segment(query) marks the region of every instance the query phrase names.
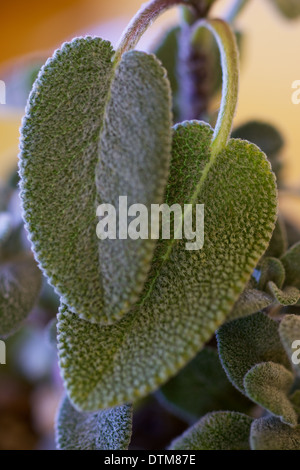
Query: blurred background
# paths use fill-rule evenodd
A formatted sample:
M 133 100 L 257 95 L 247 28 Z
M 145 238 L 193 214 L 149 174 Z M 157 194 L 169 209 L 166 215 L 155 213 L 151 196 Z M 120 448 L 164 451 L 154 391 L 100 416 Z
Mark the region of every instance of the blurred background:
M 41 65 L 61 43 L 79 35 L 98 35 L 116 44 L 124 28 L 141 4 L 141 0 L 54 0 L 45 3 L 35 0 L 9 2 L 4 0 L 1 2 L 0 57 L 0 79 L 6 82 L 6 104 L 0 105 L 0 179 L 4 181 L 13 173 L 17 163 L 19 130 L 21 120 L 32 81 Z M 237 24 L 244 34 L 242 68 L 239 101 L 235 124 L 239 125 L 251 119 L 259 119 L 273 124 L 281 133 L 286 143 L 282 153 L 284 186 L 291 188 L 280 193 L 280 205 L 287 218 L 293 221 L 300 229 L 300 106 L 292 103 L 292 83 L 300 78 L 300 20 L 288 21 L 276 11 L 270 0 L 251 0 L 238 19 Z M 55 315 L 58 301 L 52 291 L 45 286 L 41 300 L 32 313 L 26 327 L 7 341 L 9 364 L 0 367 L 0 449 L 54 449 L 53 424 L 56 408 L 62 392 L 62 388 L 56 361 L 56 351 L 49 338 L 51 331 L 44 331 L 47 324 Z M 138 48 L 149 51 L 168 27 L 178 22 L 178 12 L 174 9 L 161 17 L 139 43 Z M 232 0 L 216 0 L 212 16 L 223 16 Z M 160 427 L 159 418 L 154 416 L 150 402 L 147 422 L 158 434 Z M 179 433 L 184 424 L 164 416 L 164 425 L 176 430 L 175 434 Z

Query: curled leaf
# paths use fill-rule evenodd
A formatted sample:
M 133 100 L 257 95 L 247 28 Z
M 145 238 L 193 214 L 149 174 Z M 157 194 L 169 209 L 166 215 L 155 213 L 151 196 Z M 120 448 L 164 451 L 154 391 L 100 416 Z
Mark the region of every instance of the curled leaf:
M 294 379 L 293 374 L 280 364 L 269 362 L 254 365 L 254 367 L 244 376 L 244 385 L 247 396 L 256 403 L 266 409 L 271 413 L 281 418 L 283 422 L 294 426 L 297 425 L 297 415 L 292 404 L 287 396 L 292 386 Z
M 271 281 L 267 283 L 267 286 L 268 290 L 275 298 L 278 303 L 285 306 L 294 305 L 297 303 L 300 297 L 300 291 L 295 287 L 287 287 L 283 290 L 279 289 L 275 283 Z
M 132 429 L 132 407 L 129 405 L 125 405 L 111 409 L 97 412 L 98 413 L 88 413 L 80 412 L 74 408 L 66 395 L 60 406 L 56 422 L 56 440 L 57 448 L 61 450 L 126 450 L 130 442 Z
M 290 370 L 290 363 L 285 351 L 281 343 L 278 331 L 278 324 L 266 315 L 262 313 L 257 313 L 247 317 L 234 320 L 225 324 L 218 330 L 217 335 L 219 353 L 221 362 L 230 381 L 243 393 L 245 393 L 244 382 L 244 377 L 249 370 L 257 364 L 270 361 L 281 364 Z
M 285 271 L 283 266 L 281 262 L 276 258 L 265 257 L 259 265 L 260 277 L 258 284 L 258 289 L 265 290 L 269 281 L 271 281 L 280 289 L 283 285 L 285 278 Z
M 247 316 L 260 311 L 269 306 L 273 301 L 272 297 L 266 293 L 262 291 L 255 289 L 248 289 L 246 288 L 239 298 L 235 304 L 231 313 L 227 320 L 233 320 L 238 318 Z
M 250 429 L 253 419 L 243 414 L 235 412 L 216 412 L 205 415 L 202 419 L 173 442 L 170 447 L 171 450 L 250 450 L 249 441 Z

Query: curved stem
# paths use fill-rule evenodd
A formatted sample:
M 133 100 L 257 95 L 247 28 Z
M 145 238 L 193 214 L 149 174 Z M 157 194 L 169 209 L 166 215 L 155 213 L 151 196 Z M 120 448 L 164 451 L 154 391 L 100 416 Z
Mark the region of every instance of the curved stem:
M 197 12 L 198 10 L 195 0 L 151 0 L 142 7 L 129 24 L 127 28 L 124 32 L 121 38 L 114 57 L 114 63 L 116 64 L 120 61 L 121 57 L 124 52 L 132 50 L 136 45 L 142 36 L 155 19 L 170 8 L 177 5 L 182 5 L 189 6 Z
M 227 22 L 231 23 L 234 22 L 234 21 L 240 12 L 241 12 L 248 2 L 248 0 L 234 0 L 234 2 L 232 6 L 231 6 L 229 10 L 226 14 L 224 18 Z
M 212 160 L 221 151 L 225 148 L 230 137 L 234 117 L 236 110 L 238 98 L 239 78 L 239 58 L 238 49 L 235 36 L 228 24 L 222 20 L 201 20 L 195 24 L 192 39 L 193 43 L 197 44 L 199 30 L 204 27 L 211 31 L 217 42 L 220 52 L 223 75 L 222 98 L 218 119 L 216 124 L 211 146 L 212 156 Z

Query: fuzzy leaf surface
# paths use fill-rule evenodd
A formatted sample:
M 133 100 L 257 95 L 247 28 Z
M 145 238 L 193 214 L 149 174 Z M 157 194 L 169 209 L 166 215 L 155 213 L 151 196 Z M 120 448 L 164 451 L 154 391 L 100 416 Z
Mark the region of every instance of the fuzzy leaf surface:
M 198 122 L 188 122 L 175 128 L 173 142 L 173 152 L 170 175 L 166 193 L 166 203 L 193 203 L 205 204 L 205 240 L 203 249 L 189 251 L 185 249 L 186 240 L 163 240 L 158 244 L 149 276 L 141 301 L 120 322 L 108 327 L 100 327 L 81 320 L 63 304 L 60 309 L 58 330 L 60 363 L 66 386 L 73 402 L 81 409 L 93 410 L 133 401 L 155 389 L 167 380 L 196 355 L 203 345 L 224 321 L 247 283 L 253 270 L 269 242 L 276 220 L 277 206 L 275 181 L 268 162 L 256 146 L 237 140 L 231 140 L 225 150 L 219 154 L 212 165 L 210 161 L 210 144 L 213 132 L 209 126 Z
M 251 450 L 300 450 L 300 426 L 293 428 L 288 425 L 283 423 L 281 420 L 275 417 L 266 417 L 268 418 L 263 418 L 253 421 L 251 428 L 250 442 L 251 446 Z

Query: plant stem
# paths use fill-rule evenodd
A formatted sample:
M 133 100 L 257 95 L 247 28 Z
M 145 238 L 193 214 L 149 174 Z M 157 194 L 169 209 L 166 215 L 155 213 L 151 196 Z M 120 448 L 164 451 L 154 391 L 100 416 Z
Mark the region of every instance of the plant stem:
M 183 5 L 191 7 L 197 15 L 202 10 L 201 5 L 206 5 L 206 0 L 152 0 L 145 4 L 128 25 L 121 38 L 114 57 L 114 63 L 117 64 L 120 60 L 124 52 L 132 50 L 136 45 L 142 36 L 155 19 L 170 8 L 177 5 Z
M 234 1 L 229 10 L 225 16 L 225 20 L 229 23 L 233 23 L 236 18 L 238 15 L 246 5 L 248 2 L 248 0 L 234 0 Z
M 192 43 L 197 43 L 197 39 L 200 29 L 204 27 L 211 31 L 217 42 L 220 52 L 223 76 L 222 97 L 218 119 L 216 124 L 211 146 L 212 156 L 212 162 L 219 152 L 223 150 L 226 146 L 231 133 L 233 121 L 237 106 L 239 82 L 239 68 L 238 49 L 235 36 L 228 24 L 222 20 L 201 20 L 195 24 L 192 39 Z

